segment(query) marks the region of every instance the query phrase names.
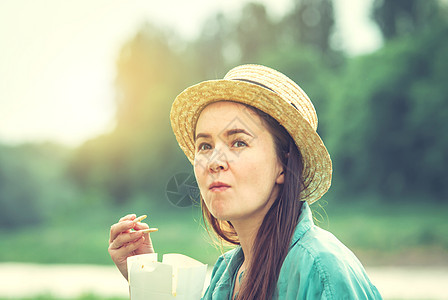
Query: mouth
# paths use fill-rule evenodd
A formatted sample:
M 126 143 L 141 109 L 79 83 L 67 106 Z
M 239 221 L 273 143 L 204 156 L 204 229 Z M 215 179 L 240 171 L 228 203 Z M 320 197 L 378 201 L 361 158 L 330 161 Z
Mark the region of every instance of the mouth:
M 209 190 L 213 192 L 219 192 L 224 191 L 230 188 L 230 185 L 220 182 L 214 182 L 209 186 Z

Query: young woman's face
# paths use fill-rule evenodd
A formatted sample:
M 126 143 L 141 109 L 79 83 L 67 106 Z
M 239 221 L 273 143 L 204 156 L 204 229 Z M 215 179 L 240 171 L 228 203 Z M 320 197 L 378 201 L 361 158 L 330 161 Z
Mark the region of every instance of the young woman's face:
M 201 194 L 210 213 L 217 219 L 231 221 L 256 217 L 264 217 L 278 195 L 280 185 L 284 180 L 283 169 L 276 153 L 273 138 L 259 116 L 246 106 L 234 102 L 222 101 L 210 104 L 201 113 L 197 123 L 195 135 L 195 153 L 194 170 Z

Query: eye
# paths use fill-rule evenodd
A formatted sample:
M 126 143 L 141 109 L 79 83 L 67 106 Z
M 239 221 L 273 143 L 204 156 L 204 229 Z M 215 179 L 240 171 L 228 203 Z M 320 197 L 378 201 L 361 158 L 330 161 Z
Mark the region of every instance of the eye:
M 247 143 L 241 140 L 237 140 L 233 142 L 232 146 L 236 147 L 237 148 L 246 147 L 247 145 Z
M 203 151 L 211 149 L 211 145 L 207 143 L 201 143 L 200 145 L 199 143 L 198 150 L 199 151 Z

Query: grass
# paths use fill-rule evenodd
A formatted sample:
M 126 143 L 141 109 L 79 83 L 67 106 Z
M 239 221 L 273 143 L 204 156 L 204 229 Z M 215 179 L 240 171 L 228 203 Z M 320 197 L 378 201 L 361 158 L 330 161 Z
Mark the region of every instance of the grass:
M 405 259 L 418 261 L 424 259 L 421 263 L 428 263 L 437 256 L 444 257 L 448 254 L 448 224 L 446 220 L 448 205 L 423 205 L 412 202 L 406 205 L 375 205 L 373 201 L 361 201 L 353 205 L 332 203 L 321 207 L 316 204 L 311 207 L 318 225 L 334 234 L 360 257 L 362 261 L 369 264 L 412 263 L 408 261 L 399 261 Z M 119 217 L 128 213 L 127 208 L 108 209 L 101 206 L 93 206 L 88 209 L 81 209 L 42 226 L 0 231 L 0 262 L 8 262 L 107 264 L 113 264 L 107 252 L 109 228 Z M 156 251 L 161 254 L 170 253 L 182 253 L 212 266 L 222 251 L 212 245 L 208 236 L 201 225 L 199 209 L 195 208 L 182 209 L 178 208 L 162 211 L 155 209 L 148 209 L 148 205 L 140 204 L 130 209 L 138 214 L 149 214 L 149 225 L 158 227 L 159 231 L 151 235 Z
M 448 225 L 446 218 L 448 211 L 448 204 L 439 204 L 416 202 L 380 204 L 367 198 L 368 199 L 359 199 L 359 203 L 347 204 L 338 204 L 334 202 L 323 207 L 313 207 L 315 216 L 320 227 L 330 231 L 359 256 L 363 262 L 367 261 L 369 265 L 388 264 L 437 264 L 442 263 L 447 264 L 446 258 L 448 254 Z
M 192 208 L 183 209 L 175 208 L 168 210 L 162 211 L 133 205 L 129 211 L 125 208 L 109 209 L 102 207 L 90 207 L 89 209 L 76 211 L 59 219 L 53 220 L 46 225 L 9 230 L 0 230 L 0 262 L 23 262 L 61 264 L 61 263 L 96 264 L 109 265 L 113 264 L 107 252 L 110 226 L 122 216 L 132 211 L 138 214 L 148 214 L 149 224 L 154 227 L 158 227 L 159 231 L 151 234 L 151 238 L 154 244 L 156 252 L 161 254 L 170 253 L 181 253 L 202 261 L 202 262 L 213 265 L 221 251 L 217 249 L 210 243 L 210 239 L 202 228 L 198 209 Z

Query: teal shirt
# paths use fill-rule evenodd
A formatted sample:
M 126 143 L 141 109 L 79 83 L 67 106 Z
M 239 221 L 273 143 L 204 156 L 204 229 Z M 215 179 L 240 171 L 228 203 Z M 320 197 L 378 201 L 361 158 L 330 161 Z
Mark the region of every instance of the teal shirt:
M 363 266 L 353 253 L 332 234 L 314 225 L 309 205 L 304 202 L 298 224 L 293 235 L 289 251 L 281 268 L 276 290 L 273 298 L 282 300 L 303 299 L 382 299 L 377 289 L 370 281 Z M 213 269 L 210 284 L 202 299 L 207 300 L 226 300 L 231 298 L 237 272 L 243 261 L 243 249 L 239 246 L 219 257 Z

